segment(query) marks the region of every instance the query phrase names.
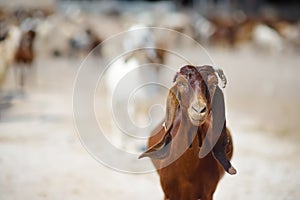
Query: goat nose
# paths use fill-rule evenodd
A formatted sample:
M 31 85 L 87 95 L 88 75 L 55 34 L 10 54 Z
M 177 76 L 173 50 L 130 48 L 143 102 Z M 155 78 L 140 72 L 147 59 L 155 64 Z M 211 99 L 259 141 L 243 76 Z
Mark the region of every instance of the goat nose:
M 200 114 L 202 114 L 206 112 L 206 105 L 194 104 L 192 107 L 192 109 L 196 112 Z

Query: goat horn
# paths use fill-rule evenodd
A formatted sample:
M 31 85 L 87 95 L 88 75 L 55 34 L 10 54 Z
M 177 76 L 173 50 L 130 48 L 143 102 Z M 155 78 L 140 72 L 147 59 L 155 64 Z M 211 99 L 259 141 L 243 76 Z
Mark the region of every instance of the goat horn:
M 222 69 L 218 68 L 220 69 L 217 69 L 215 70 L 221 80 L 223 85 L 222 84 L 222 88 L 225 88 L 227 84 L 227 79 Z

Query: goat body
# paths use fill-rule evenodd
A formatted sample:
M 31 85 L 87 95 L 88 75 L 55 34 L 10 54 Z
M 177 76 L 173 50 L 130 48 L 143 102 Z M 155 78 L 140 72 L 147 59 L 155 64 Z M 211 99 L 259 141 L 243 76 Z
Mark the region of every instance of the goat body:
M 168 160 L 162 160 L 152 159 L 154 166 L 158 169 L 157 171 L 159 175 L 162 188 L 165 194 L 165 199 L 175 200 L 179 199 L 186 200 L 195 200 L 199 199 L 204 200 L 208 200 L 212 199 L 213 194 L 221 177 L 223 176 L 224 170 L 214 157 L 212 153 L 210 153 L 205 157 L 199 160 L 198 155 L 199 150 L 198 145 L 199 139 L 196 137 L 192 144 L 192 148 L 188 148 L 179 158 L 169 165 L 167 166 Z M 159 131 L 152 133 L 147 146 L 150 147 L 158 143 L 165 133 L 165 129 L 161 126 L 159 126 Z M 180 145 L 181 141 L 178 140 L 173 142 L 170 152 L 177 152 L 176 148 Z M 228 159 L 232 158 L 233 149 L 232 145 L 229 145 L 227 151 L 228 151 L 227 155 Z M 175 124 L 174 132 L 178 131 L 180 124 L 180 120 Z M 229 143 L 232 144 L 231 136 L 229 131 L 227 128 L 227 133 L 230 139 Z M 182 135 L 185 133 L 177 132 L 177 135 Z

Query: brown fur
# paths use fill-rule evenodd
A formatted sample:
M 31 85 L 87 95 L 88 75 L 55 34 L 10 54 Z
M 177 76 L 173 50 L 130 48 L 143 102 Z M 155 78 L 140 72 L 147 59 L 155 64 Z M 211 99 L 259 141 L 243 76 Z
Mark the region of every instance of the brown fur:
M 21 36 L 21 38 L 20 43 L 15 55 L 15 62 L 22 65 L 19 65 L 20 71 L 20 86 L 23 87 L 25 83 L 25 67 L 29 67 L 33 62 L 35 57 L 35 53 L 33 48 L 34 46 L 34 42 L 36 35 L 35 31 L 31 30 L 30 30 L 26 32 Z
M 224 169 L 220 166 L 214 158 L 211 152 L 205 158 L 201 159 L 198 158 L 198 154 L 199 150 L 198 145 L 198 139 L 196 136 L 193 142 L 192 148 L 188 148 L 179 159 L 167 166 L 163 168 L 160 166 L 164 166 L 167 161 L 163 160 L 157 160 L 153 159 L 152 161 L 154 165 L 158 170 L 157 171 L 159 175 L 162 188 L 165 194 L 165 199 L 176 200 L 195 200 L 199 199 L 204 200 L 210 200 L 213 198 L 213 194 L 221 177 L 222 177 L 224 173 Z M 148 147 L 150 147 L 159 142 L 159 141 L 165 133 L 164 127 L 158 125 L 157 131 L 153 131 L 148 143 Z M 232 158 L 233 148 L 231 137 L 229 130 L 227 128 L 227 133 L 230 138 L 230 144 L 228 147 L 227 157 L 230 159 Z M 172 143 L 171 152 L 174 152 L 177 145 L 176 143 L 183 142 L 176 140 Z M 176 124 L 177 130 L 180 124 Z
M 33 31 L 29 31 L 25 33 L 24 33 L 21 38 L 20 44 L 15 56 L 15 59 L 17 63 L 23 63 L 30 64 L 33 62 L 34 58 L 33 44 L 36 33 Z

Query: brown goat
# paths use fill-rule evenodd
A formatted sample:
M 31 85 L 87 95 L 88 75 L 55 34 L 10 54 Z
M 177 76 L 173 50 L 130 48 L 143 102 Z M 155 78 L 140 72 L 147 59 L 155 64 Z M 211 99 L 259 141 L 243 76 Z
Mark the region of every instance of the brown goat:
M 160 176 L 160 180 L 162 188 L 165 194 L 165 199 L 176 200 L 212 200 L 214 192 L 220 179 L 224 173 L 224 169 L 230 174 L 235 174 L 236 170 L 231 165 L 230 160 L 232 156 L 233 148 L 231 136 L 229 131 L 226 127 L 224 100 L 223 94 L 221 90 L 218 86 L 218 79 L 214 69 L 210 66 L 195 67 L 187 65 L 181 68 L 174 78 L 175 85 L 170 89 L 167 101 L 165 123 L 164 127 L 161 126 L 154 130 L 148 142 L 148 150 L 139 157 L 150 157 Z
M 15 62 L 19 64 L 21 64 L 20 67 L 20 84 L 22 88 L 24 86 L 25 78 L 25 65 L 31 65 L 34 60 L 35 56 L 33 47 L 34 43 L 34 40 L 36 36 L 36 32 L 32 30 L 30 30 L 22 34 L 19 46 L 16 52 L 15 57 Z
M 22 63 L 31 64 L 34 59 L 33 44 L 36 35 L 35 31 L 31 30 L 24 33 L 21 38 L 20 44 L 15 56 L 15 59 L 17 63 Z

